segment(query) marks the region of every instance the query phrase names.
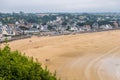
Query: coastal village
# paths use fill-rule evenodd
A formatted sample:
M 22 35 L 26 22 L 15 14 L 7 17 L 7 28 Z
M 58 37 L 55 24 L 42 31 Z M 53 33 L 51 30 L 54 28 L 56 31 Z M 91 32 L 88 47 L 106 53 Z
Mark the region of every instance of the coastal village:
M 32 16 L 36 16 L 34 17 L 33 17 L 27 21 L 25 17 L 25 20 L 24 18 L 18 19 L 18 20 L 14 18 L 15 15 L 15 13 L 7 15 L 8 14 L 2 14 L 1 12 L 0 17 L 0 37 L 2 42 L 5 39 L 1 39 L 6 36 L 10 36 L 12 37 L 11 38 L 7 38 L 10 39 L 16 36 L 29 35 L 59 35 L 63 34 L 78 33 L 88 32 L 101 31 L 106 30 L 119 29 L 120 25 L 120 15 L 116 14 L 116 15 L 104 13 L 103 15 L 102 13 L 96 14 L 62 14 L 58 13 L 52 14 L 47 13 L 35 14 L 31 14 Z M 21 13 L 16 13 L 16 15 L 22 16 L 29 17 L 27 13 L 19 12 Z M 39 19 L 37 20 L 41 19 L 41 21 L 40 22 L 32 20 L 32 19 L 37 18 Z M 5 23 L 5 21 L 3 21 L 7 19 L 8 23 Z M 43 21 L 42 20 L 42 19 L 47 19 Z M 11 23 L 10 20 L 13 20 Z M 6 15 L 8 16 L 5 16 Z M 55 19 L 52 19 L 53 18 Z M 50 20 L 47 20 L 48 19 Z

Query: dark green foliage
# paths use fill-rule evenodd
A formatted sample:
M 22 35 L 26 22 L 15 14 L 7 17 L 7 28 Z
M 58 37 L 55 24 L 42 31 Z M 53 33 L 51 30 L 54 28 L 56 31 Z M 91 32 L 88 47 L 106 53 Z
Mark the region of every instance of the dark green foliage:
M 0 14 L 0 22 L 2 22 L 4 24 L 13 24 L 17 21 L 20 21 L 21 20 L 27 23 L 39 23 L 37 24 L 41 23 L 45 23 L 52 20 L 52 21 L 55 20 L 56 20 L 56 16 L 52 15 L 45 16 L 41 17 L 37 16 L 37 14 L 31 13 L 25 13 L 20 11 L 19 13 L 15 13 L 13 12 L 12 14 L 8 13 L 9 14 L 1 13 Z M 24 22 L 24 24 L 25 24 L 25 23 Z
M 44 70 L 38 62 L 33 62 L 33 58 L 29 58 L 23 55 L 21 55 L 21 53 L 17 51 L 11 51 L 8 45 L 7 45 L 2 49 L 0 49 L 0 80 L 57 80 L 56 75 L 57 74 L 52 74 L 48 71 L 47 66 Z

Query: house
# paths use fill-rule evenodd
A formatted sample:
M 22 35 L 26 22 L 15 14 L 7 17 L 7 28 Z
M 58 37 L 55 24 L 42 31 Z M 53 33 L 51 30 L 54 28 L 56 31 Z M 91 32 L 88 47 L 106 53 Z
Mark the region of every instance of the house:
M 13 35 L 13 31 L 12 30 L 9 26 L 5 25 L 3 26 L 2 27 L 2 34 L 5 35 Z
M 86 31 L 91 31 L 91 26 L 89 25 L 84 26 L 86 27 Z
M 78 32 L 79 31 L 77 27 L 73 26 L 75 27 L 71 27 L 70 30 L 74 32 Z
M 20 29 L 17 28 L 17 27 L 5 25 L 1 27 L 0 28 L 0 34 L 5 35 L 12 35 L 10 36 L 20 35 L 21 33 Z
M 17 25 L 18 27 L 19 24 L 18 20 L 17 22 L 16 20 L 15 25 Z
M 80 27 L 79 26 L 79 30 L 80 32 L 91 31 L 91 26 L 89 25 L 85 25 Z
M 92 28 L 94 32 L 95 31 L 99 29 L 99 24 L 96 22 L 92 24 Z
M 79 29 L 80 32 L 84 32 L 85 31 L 85 27 L 83 26 L 82 25 Z
M 102 30 L 106 30 L 114 28 L 109 24 L 105 24 L 107 25 L 101 25 L 100 28 Z
M 40 31 L 48 31 L 48 25 L 40 25 Z
M 115 21 L 113 24 L 115 28 L 119 28 L 117 27 L 119 26 L 117 22 Z
M 21 35 L 22 34 L 22 30 L 18 27 L 14 27 L 16 28 L 13 28 L 14 35 Z

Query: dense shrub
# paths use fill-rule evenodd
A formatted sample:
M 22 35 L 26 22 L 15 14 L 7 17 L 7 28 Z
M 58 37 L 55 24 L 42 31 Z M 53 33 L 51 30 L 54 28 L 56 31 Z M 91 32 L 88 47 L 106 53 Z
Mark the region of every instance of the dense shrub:
M 0 80 L 57 80 L 55 74 L 54 75 L 50 73 L 47 69 L 47 68 L 45 69 L 44 70 L 38 62 L 33 62 L 33 58 L 29 58 L 23 55 L 21 55 L 21 53 L 17 51 L 11 51 L 8 45 L 7 45 L 2 49 L 0 49 Z

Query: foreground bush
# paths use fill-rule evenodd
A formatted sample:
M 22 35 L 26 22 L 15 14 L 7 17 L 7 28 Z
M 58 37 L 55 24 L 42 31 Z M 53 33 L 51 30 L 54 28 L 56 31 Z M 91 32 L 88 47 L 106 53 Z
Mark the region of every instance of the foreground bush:
M 44 69 L 43 69 L 39 63 L 35 62 L 34 63 L 32 58 L 28 58 L 17 51 L 13 51 L 13 53 L 8 46 L 7 44 L 3 49 L 0 49 L 0 80 L 57 80 L 55 74 L 54 75 L 50 73 L 47 69 L 48 68 Z

